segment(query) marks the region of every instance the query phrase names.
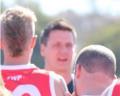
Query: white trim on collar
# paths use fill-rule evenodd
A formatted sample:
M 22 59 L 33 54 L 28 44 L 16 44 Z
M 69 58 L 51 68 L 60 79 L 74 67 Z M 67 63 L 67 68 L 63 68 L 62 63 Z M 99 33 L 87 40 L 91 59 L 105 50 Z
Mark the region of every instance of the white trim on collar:
M 25 69 L 35 68 L 37 67 L 33 64 L 22 64 L 20 65 L 0 65 L 0 69 L 5 70 L 12 70 Z

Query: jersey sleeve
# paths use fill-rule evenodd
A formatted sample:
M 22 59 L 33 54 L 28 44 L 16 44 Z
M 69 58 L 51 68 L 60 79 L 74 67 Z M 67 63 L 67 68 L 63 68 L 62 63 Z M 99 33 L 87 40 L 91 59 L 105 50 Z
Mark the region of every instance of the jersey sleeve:
M 51 81 L 57 80 L 55 81 L 60 81 L 58 82 L 63 85 L 60 85 L 63 87 L 64 93 L 68 93 L 69 92 L 65 81 L 63 77 L 53 72 L 50 72 L 51 79 L 55 79 Z M 51 86 L 55 86 L 53 87 L 50 87 L 56 89 L 54 88 L 56 86 L 52 84 L 54 84 L 55 83 L 51 83 L 52 85 Z M 54 91 L 53 93 L 55 93 Z M 52 90 L 53 90 L 54 89 L 52 89 Z

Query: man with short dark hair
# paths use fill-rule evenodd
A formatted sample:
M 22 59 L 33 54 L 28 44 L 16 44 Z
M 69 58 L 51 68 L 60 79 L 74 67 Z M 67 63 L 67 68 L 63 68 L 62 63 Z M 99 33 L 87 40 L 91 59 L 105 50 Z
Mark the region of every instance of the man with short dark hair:
M 113 96 L 113 92 L 114 87 L 118 81 L 115 76 L 116 68 L 116 59 L 114 53 L 109 49 L 101 45 L 91 45 L 82 49 L 79 53 L 75 63 L 76 64 L 75 71 L 75 96 Z M 116 93 L 119 94 L 115 96 L 120 96 L 120 93 Z
M 26 8 L 20 7 L 16 7 L 14 8 L 10 8 L 4 12 L 0 18 L 1 26 L 1 36 L 0 41 L 1 39 L 1 45 L 0 45 L 3 51 L 4 55 L 4 65 L 0 66 L 3 79 L 4 83 L 5 83 L 5 87 L 11 91 L 13 96 L 64 96 L 67 91 L 64 81 L 61 77 L 56 74 L 55 73 L 44 70 L 39 69 L 38 67 L 33 64 L 30 63 L 31 57 L 36 40 L 35 29 L 35 25 L 36 17 L 32 11 Z
M 41 38 L 41 43 L 40 47 L 41 54 L 44 59 L 45 63 L 45 69 L 47 70 L 51 70 L 64 77 L 65 80 L 68 86 L 69 91 L 72 93 L 73 91 L 73 77 L 71 73 L 73 57 L 75 51 L 73 50 L 75 49 L 76 35 L 75 30 L 66 20 L 62 19 L 58 19 L 56 20 L 55 20 L 49 23 L 42 32 L 41 36 L 40 40 Z

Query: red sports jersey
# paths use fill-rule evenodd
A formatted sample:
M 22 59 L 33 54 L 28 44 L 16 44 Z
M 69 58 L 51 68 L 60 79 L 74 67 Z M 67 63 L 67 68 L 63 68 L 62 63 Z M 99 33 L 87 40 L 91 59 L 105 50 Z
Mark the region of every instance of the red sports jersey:
M 112 96 L 120 96 L 120 79 L 115 86 L 113 90 Z
M 101 96 L 120 96 L 120 81 L 118 84 L 118 79 L 114 80 L 110 86 L 108 86 L 102 94 Z
M 25 65 L 20 65 L 2 66 L 2 71 L 1 71 L 5 85 L 5 87 L 11 91 L 13 95 L 14 96 L 56 96 L 54 86 L 54 73 L 52 72 L 48 72 L 44 70 L 42 70 L 38 68 L 35 65 L 29 64 Z

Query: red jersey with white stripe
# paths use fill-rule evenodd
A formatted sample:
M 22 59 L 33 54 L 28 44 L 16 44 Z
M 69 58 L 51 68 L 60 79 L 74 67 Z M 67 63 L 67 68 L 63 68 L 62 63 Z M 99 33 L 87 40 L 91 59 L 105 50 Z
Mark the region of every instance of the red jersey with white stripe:
M 120 80 L 119 80 L 114 87 L 112 94 L 112 96 L 120 96 Z
M 38 68 L 35 65 L 29 64 L 25 65 L 21 65 L 2 66 L 2 74 L 5 85 L 5 87 L 11 91 L 13 95 L 14 96 L 56 96 L 54 86 L 54 79 L 53 74 L 55 73 L 51 72 L 48 72 L 44 70 L 42 70 Z
M 101 96 L 120 96 L 120 80 L 119 82 L 117 78 L 116 80 L 114 80 L 110 86 L 108 86 L 102 94 Z

